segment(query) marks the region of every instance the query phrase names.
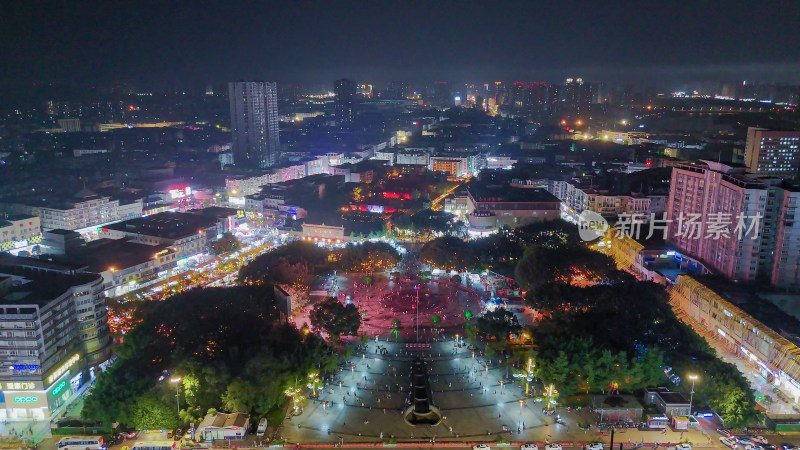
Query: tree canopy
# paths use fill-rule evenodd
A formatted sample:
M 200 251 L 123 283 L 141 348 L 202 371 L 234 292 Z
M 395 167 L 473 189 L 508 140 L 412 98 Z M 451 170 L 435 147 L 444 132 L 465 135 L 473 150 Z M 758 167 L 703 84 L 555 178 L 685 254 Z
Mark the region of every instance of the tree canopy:
M 317 274 L 328 269 L 328 251 L 311 243 L 302 241 L 295 241 L 259 256 L 245 266 L 240 269 L 238 279 L 240 283 L 275 283 L 286 284 L 299 283 L 305 285 L 309 285 Z
M 366 241 L 357 244 L 353 243 L 349 244 L 342 249 L 334 251 L 334 257 L 338 260 L 335 265 L 339 270 L 351 272 L 370 272 L 386 270 L 395 267 L 400 260 L 400 255 L 396 249 L 388 243 Z
M 335 341 L 341 334 L 352 335 L 356 335 L 361 324 L 361 317 L 356 306 L 352 304 L 344 305 L 332 296 L 314 305 L 309 314 L 309 318 L 312 326 L 317 330 L 325 330 Z
M 274 302 L 271 286 L 243 286 L 231 288 L 196 289 L 176 295 L 162 302 L 145 305 L 143 322 L 126 335 L 124 343 L 118 350 L 119 359 L 106 371 L 101 373 L 91 393 L 86 399 L 82 414 L 89 419 L 115 421 L 138 428 L 168 428 L 179 422 L 175 409 L 161 405 L 174 405 L 175 385 L 165 380 L 170 376 L 181 376 L 179 388 L 185 401 L 181 402 L 181 423 L 199 420 L 210 407 L 262 415 L 283 401 L 282 390 L 297 377 L 304 377 L 308 371 L 336 359 L 336 355 L 317 336 L 303 336 L 291 325 L 278 323 L 279 314 Z
M 230 233 L 225 233 L 221 238 L 211 243 L 210 246 L 211 251 L 216 255 L 237 251 L 241 249 L 241 244 L 240 240 Z
M 507 340 L 509 335 L 514 333 L 518 333 L 522 328 L 515 314 L 503 308 L 498 308 L 493 311 L 484 314 L 478 318 L 477 323 L 478 330 L 483 334 L 494 338 L 498 340 Z
M 477 260 L 470 246 L 466 242 L 459 238 L 451 236 L 444 236 L 425 243 L 420 252 L 420 260 L 429 265 L 446 270 L 464 270 L 476 266 Z

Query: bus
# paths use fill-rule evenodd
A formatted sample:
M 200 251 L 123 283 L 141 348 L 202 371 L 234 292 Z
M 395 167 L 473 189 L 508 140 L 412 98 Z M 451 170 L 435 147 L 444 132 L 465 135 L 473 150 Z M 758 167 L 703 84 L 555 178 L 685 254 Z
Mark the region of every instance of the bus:
M 58 450 L 105 450 L 106 448 L 102 437 L 98 436 L 72 436 L 61 438 L 58 443 Z
M 180 446 L 175 441 L 167 440 L 138 440 L 131 448 L 131 450 L 173 450 Z

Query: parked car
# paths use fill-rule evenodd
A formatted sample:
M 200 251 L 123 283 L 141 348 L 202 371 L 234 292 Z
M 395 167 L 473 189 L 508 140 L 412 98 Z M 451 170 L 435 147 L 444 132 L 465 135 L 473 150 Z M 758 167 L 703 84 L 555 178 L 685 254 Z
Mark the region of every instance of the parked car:
M 753 447 L 757 444 L 748 436 L 740 436 L 742 435 L 734 437 L 737 443 L 737 444 L 747 447 Z
M 737 443 L 734 439 L 726 437 L 720 437 L 719 440 L 721 444 L 732 449 L 736 447 Z
M 756 443 L 763 444 L 768 444 L 768 440 L 765 438 L 759 435 L 752 435 L 748 437 L 750 438 L 750 440 Z
M 604 446 L 604 444 L 595 442 L 596 443 L 591 443 L 586 445 L 586 450 L 603 450 Z
M 550 443 L 552 444 L 547 444 L 545 448 L 547 450 L 563 450 L 561 445 L 557 443 Z
M 674 448 L 674 450 L 692 450 L 692 448 L 690 444 L 683 443 L 681 444 L 676 444 Z
M 520 449 L 521 450 L 538 450 L 538 446 L 534 444 L 523 444 Z
M 489 450 L 490 448 L 490 446 L 486 444 L 477 444 L 472 447 L 472 450 Z

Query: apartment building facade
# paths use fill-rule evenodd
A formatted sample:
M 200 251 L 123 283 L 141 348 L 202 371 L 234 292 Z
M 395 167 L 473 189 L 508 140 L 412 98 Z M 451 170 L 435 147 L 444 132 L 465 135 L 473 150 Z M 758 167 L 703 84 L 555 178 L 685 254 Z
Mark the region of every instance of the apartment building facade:
M 0 420 L 27 419 L 49 419 L 56 408 L 75 399 L 78 388 L 94 376 L 96 367 L 110 356 L 110 340 L 102 277 L 96 274 L 83 273 L 71 274 L 25 269 L 12 266 L 0 266 L 0 276 L 12 277 L 14 286 L 0 294 L 0 385 L 3 401 L 0 405 Z

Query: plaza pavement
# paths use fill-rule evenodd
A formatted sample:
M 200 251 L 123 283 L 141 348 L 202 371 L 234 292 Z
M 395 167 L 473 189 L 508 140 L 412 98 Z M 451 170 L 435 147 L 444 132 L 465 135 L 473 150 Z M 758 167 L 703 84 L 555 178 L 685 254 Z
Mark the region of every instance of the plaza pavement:
M 555 416 L 545 416 L 542 411 L 543 405 L 524 395 L 524 385 L 500 382 L 504 377 L 504 370 L 498 358 L 491 360 L 472 352 L 463 342 L 458 347 L 454 338 L 435 337 L 439 342 L 430 342 L 430 349 L 410 350 L 402 343 L 388 342 L 386 337 L 371 341 L 341 368 L 338 378 L 327 383 L 319 399 L 308 399 L 301 415 L 285 420 L 278 435 L 287 444 L 346 444 L 394 443 L 398 444 L 460 442 L 493 442 L 497 440 L 538 443 L 553 442 L 568 443 L 609 442 L 610 437 L 593 427 L 587 432 L 578 428 L 577 423 L 596 423 L 589 411 L 577 412 L 558 408 L 557 412 L 566 425 L 555 424 Z M 433 401 L 445 418 L 436 427 L 413 427 L 405 423 L 401 416 L 408 392 L 410 360 L 419 355 L 428 362 Z M 615 445 L 621 443 L 627 446 L 651 446 L 688 440 L 696 446 L 719 446 L 718 436 L 695 430 L 683 433 L 626 429 L 615 433 Z

